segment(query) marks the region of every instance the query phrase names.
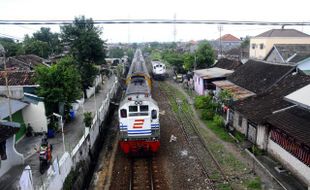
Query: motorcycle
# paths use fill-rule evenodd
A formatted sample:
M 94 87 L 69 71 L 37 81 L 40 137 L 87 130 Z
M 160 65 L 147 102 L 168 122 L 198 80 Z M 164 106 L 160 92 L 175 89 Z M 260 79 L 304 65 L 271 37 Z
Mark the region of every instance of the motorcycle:
M 39 169 L 41 174 L 43 174 L 49 167 L 52 161 L 52 153 L 51 155 L 52 149 L 52 145 L 47 143 L 42 143 L 40 147 L 39 154 L 40 165 Z

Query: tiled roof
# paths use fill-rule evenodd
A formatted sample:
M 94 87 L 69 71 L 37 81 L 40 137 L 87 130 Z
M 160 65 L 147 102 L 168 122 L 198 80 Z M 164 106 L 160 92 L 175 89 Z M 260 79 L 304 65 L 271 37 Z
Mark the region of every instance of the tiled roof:
M 225 69 L 214 67 L 212 68 L 196 70 L 194 71 L 195 75 L 196 75 L 204 79 L 208 79 L 217 78 L 226 77 L 233 73 L 233 72 L 234 71 Z
M 32 71 L 8 71 L 8 85 L 11 86 L 16 86 L 31 85 L 35 85 L 35 83 L 34 79 L 35 73 Z M 5 82 L 5 73 L 4 71 L 0 71 L 0 86 L 2 86 L 6 85 Z
M 272 29 L 256 36 L 257 37 L 310 37 L 310 35 L 304 33 L 295 29 Z
M 249 60 L 244 64 L 236 69 L 234 73 L 227 78 L 227 79 L 235 84 L 244 88 L 257 94 L 263 92 L 269 88 L 276 82 L 284 76 L 289 72 L 295 68 L 289 65 L 273 64 L 262 61 Z
M 285 77 L 266 92 L 255 97 L 251 97 L 235 102 L 232 109 L 236 110 L 253 122 L 258 123 L 263 123 L 265 118 L 270 115 L 275 111 L 288 107 L 293 105 L 293 104 L 284 100 L 284 97 L 289 94 L 309 84 L 310 84 L 310 76 L 306 75 L 302 73 L 296 74 L 290 74 Z M 255 80 L 251 83 L 256 83 Z
M 2 142 L 7 139 L 14 135 L 19 129 L 20 125 L 20 124 L 13 122 L 8 122 L 0 121 L 0 142 Z
M 267 117 L 266 121 L 274 127 L 280 129 L 297 140 L 298 141 L 310 147 L 310 111 L 308 110 L 303 109 L 299 107 L 293 107 L 293 108 L 273 114 Z
M 20 55 L 7 58 L 6 63 L 8 70 L 32 70 L 37 66 L 41 65 L 48 66 L 45 62 L 45 59 L 42 58 L 38 56 L 30 54 L 31 55 Z M 3 70 L 3 66 L 1 64 L 0 66 Z
M 221 39 L 222 42 L 229 41 L 230 42 L 235 41 L 236 42 L 240 42 L 242 41 L 238 38 L 230 34 L 226 34 L 222 36 L 220 36 L 222 37 L 216 40 L 219 41 Z
M 229 70 L 235 70 L 240 66 L 243 64 L 239 61 L 225 58 L 221 58 L 221 60 L 220 58 L 214 66 L 215 67 L 216 67 Z

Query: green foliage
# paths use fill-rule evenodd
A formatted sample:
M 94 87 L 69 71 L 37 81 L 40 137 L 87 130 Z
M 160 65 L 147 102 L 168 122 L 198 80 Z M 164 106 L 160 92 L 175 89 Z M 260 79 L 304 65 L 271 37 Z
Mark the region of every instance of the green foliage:
M 205 122 L 207 127 L 213 131 L 221 140 L 228 142 L 233 142 L 233 140 L 231 136 L 226 132 L 224 128 L 216 126 L 216 125 L 213 120 L 207 120 L 203 121 Z
M 110 58 L 122 58 L 124 55 L 124 50 L 118 47 L 114 47 L 116 48 L 110 48 L 108 54 Z
M 193 54 L 187 52 L 183 54 L 183 59 L 184 61 L 183 66 L 185 70 L 189 71 L 193 69 L 194 68 L 195 58 Z
M 6 56 L 8 57 L 18 55 L 23 53 L 22 43 L 21 45 L 21 43 L 17 43 L 13 40 L 9 38 L 0 38 L 0 43 L 4 48 L 6 52 Z
M 26 34 L 23 44 L 25 54 L 34 54 L 41 57 L 46 58 L 48 57 L 49 53 L 49 47 L 47 42 L 45 42 L 38 40 L 34 38 L 32 38 L 27 35 Z
M 236 130 L 234 135 L 236 139 L 240 142 L 242 142 L 246 139 L 245 135 L 237 131 Z
M 253 154 L 257 156 L 265 154 L 263 153 L 265 152 L 257 147 L 257 146 L 253 145 L 250 150 Z
M 201 113 L 201 115 L 202 119 L 207 120 L 211 120 L 214 116 L 214 111 L 213 111 L 209 109 L 203 109 Z
M 93 120 L 92 113 L 90 112 L 86 112 L 84 113 L 84 117 L 83 121 L 85 125 L 85 127 L 89 127 L 90 129 L 92 122 L 92 118 Z
M 233 100 L 233 96 L 231 92 L 227 90 L 221 90 L 221 93 L 220 91 L 218 98 L 219 96 L 219 102 L 224 104 L 226 105 L 230 105 L 232 100 Z
M 151 56 L 151 60 L 161 60 L 162 59 L 160 51 L 156 50 L 153 50 L 151 53 L 150 58 Z
M 215 126 L 220 127 L 224 127 L 225 125 L 224 121 L 222 117 L 222 116 L 216 114 L 215 116 L 214 114 L 213 120 L 213 124 L 214 122 Z
M 215 58 L 214 51 L 211 46 L 208 42 L 208 41 L 205 40 L 200 43 L 199 43 L 198 47 L 196 51 L 196 55 L 197 59 L 196 61 L 197 65 L 197 68 L 200 69 L 204 68 L 209 67 L 214 64 Z
M 40 30 L 34 33 L 33 34 L 33 38 L 42 42 L 46 42 L 48 46 L 48 53 L 49 55 L 54 54 L 58 54 L 62 52 L 63 48 L 60 42 L 59 35 L 58 33 L 52 33 L 50 28 L 42 27 L 41 26 Z
M 248 48 L 250 44 L 250 37 L 249 36 L 245 36 L 247 37 L 242 41 L 241 46 L 241 48 Z
M 184 73 L 183 63 L 183 61 L 184 63 L 182 54 L 172 51 L 167 51 L 169 50 L 165 51 L 164 51 L 162 55 L 163 60 L 164 60 L 170 64 L 172 67 L 173 65 L 174 70 L 178 73 Z
M 61 27 L 61 36 L 64 42 L 70 46 L 70 52 L 76 61 L 77 67 L 82 79 L 82 84 L 84 92 L 90 86 L 92 86 L 94 80 L 99 71 L 94 65 L 95 64 L 99 65 L 105 63 L 105 42 L 100 39 L 101 31 L 100 27 L 95 27 L 92 19 L 87 19 L 83 16 L 79 17 L 76 17 L 73 24 L 66 25 Z
M 255 177 L 257 178 L 250 180 L 251 181 L 247 182 L 247 187 L 250 189 L 254 189 L 252 190 L 256 189 L 254 190 L 259 189 L 261 189 L 261 181 L 259 177 Z
M 57 64 L 52 65 L 50 68 L 41 66 L 41 67 L 36 68 L 36 82 L 40 85 L 38 91 L 38 95 L 44 97 L 44 101 L 46 106 L 47 114 L 48 115 L 54 112 L 58 112 L 58 105 L 61 101 L 67 104 L 74 102 L 77 99 L 81 97 L 81 80 L 80 75 L 74 65 L 74 61 L 72 57 L 66 57 L 60 60 L 59 60 Z
M 214 103 L 212 101 L 212 97 L 210 96 L 196 96 L 194 102 L 194 106 L 198 109 L 205 109 L 210 108 L 211 110 L 214 106 Z

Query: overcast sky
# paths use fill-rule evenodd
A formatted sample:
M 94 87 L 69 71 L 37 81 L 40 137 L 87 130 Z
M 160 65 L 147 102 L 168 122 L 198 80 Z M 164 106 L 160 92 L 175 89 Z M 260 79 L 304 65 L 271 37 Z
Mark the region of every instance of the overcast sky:
M 173 19 L 175 13 L 177 19 L 228 20 L 274 21 L 310 21 L 309 12 L 310 2 L 306 0 L 283 1 L 277 0 L 217 0 L 181 0 L 177 1 L 167 0 L 86 0 L 0 0 L 0 20 L 19 19 L 38 19 L 42 20 L 49 19 L 73 19 L 75 16 L 84 15 L 95 20 L 104 19 Z M 111 42 L 130 42 L 153 41 L 173 41 L 173 37 L 174 25 L 102 25 L 103 31 L 102 38 Z M 219 37 L 218 25 L 176 25 L 176 41 L 183 41 L 205 39 L 215 39 Z M 280 28 L 280 26 L 237 26 L 223 25 L 223 29 L 222 34 L 230 33 L 238 37 L 243 37 L 247 35 L 254 36 L 272 28 Z M 43 26 L 10 26 L 0 25 L 0 36 L 7 35 L 22 39 L 25 34 L 31 34 Z M 310 34 L 310 27 L 302 27 L 300 26 L 295 28 L 304 32 Z M 54 32 L 59 32 L 59 26 L 50 26 Z

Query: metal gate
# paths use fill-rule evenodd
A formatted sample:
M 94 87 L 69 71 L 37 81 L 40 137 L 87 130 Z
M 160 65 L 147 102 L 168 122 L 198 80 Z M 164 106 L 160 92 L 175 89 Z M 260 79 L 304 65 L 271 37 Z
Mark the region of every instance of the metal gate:
M 257 125 L 248 121 L 247 130 L 247 137 L 249 141 L 255 144 L 256 143 L 257 129 Z

